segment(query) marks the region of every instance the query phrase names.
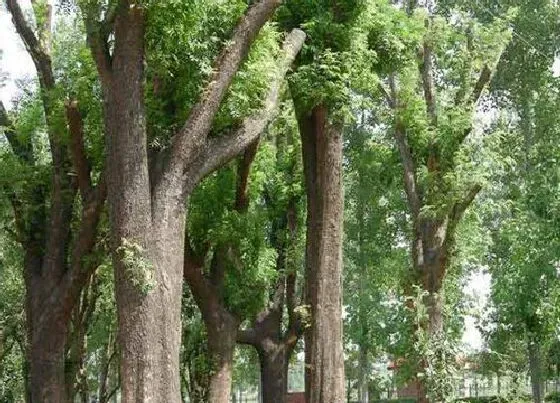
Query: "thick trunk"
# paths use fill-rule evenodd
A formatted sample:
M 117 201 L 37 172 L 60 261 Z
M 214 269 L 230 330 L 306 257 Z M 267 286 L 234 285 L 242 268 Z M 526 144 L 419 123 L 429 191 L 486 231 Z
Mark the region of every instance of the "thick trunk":
M 287 398 L 287 357 L 285 349 L 283 345 L 272 345 L 267 348 L 262 349 L 258 349 L 259 360 L 260 364 L 262 391 L 262 399 L 263 403 L 285 403 Z
M 426 325 L 424 324 L 428 340 L 434 340 L 441 339 L 443 336 L 444 327 L 443 320 L 443 315 L 444 301 L 441 293 L 431 293 L 425 297 L 424 302 L 426 306 L 427 314 L 428 316 Z M 418 379 L 418 403 L 429 403 L 428 392 L 428 387 L 424 379 Z M 426 363 L 421 364 L 425 367 Z M 443 395 L 441 399 L 443 402 Z
M 31 394 L 32 402 L 51 403 L 71 402 L 71 398 L 66 395 L 67 389 L 65 375 L 65 358 L 67 331 L 67 326 L 61 321 L 55 318 L 51 320 L 45 320 L 41 327 L 42 331 L 38 329 L 32 333 L 30 348 L 30 366 Z M 39 321 L 36 318 L 35 323 Z
M 26 293 L 25 302 L 27 345 L 26 360 L 29 373 L 29 386 L 28 401 L 32 403 L 38 402 L 53 403 L 70 401 L 66 395 L 65 360 L 66 343 L 68 332 L 69 315 L 64 318 L 57 306 L 52 306 L 48 297 L 50 290 L 46 289 L 46 282 L 41 278 L 42 262 L 40 255 L 28 249 L 25 256 L 24 265 Z
M 146 259 L 149 265 L 145 270 L 151 270 L 152 284 L 141 285 L 127 277 L 127 267 L 119 267 L 116 277 L 119 329 L 119 340 L 121 348 L 121 370 L 123 402 L 151 401 L 156 402 L 179 402 L 181 398 L 180 386 L 179 357 L 181 341 L 181 309 L 183 253 L 182 237 L 178 235 L 183 233 L 183 216 L 179 215 L 174 222 L 168 224 L 178 228 L 158 227 L 153 230 L 157 240 L 149 249 Z
M 212 374 L 210 379 L 209 400 L 210 403 L 229 403 L 232 384 L 233 356 L 235 350 L 239 321 L 225 312 L 221 315 L 216 315 L 213 321 L 206 321 L 208 336 L 208 348 L 210 357 L 212 364 Z
M 304 167 L 306 182 L 308 207 L 306 253 L 306 299 L 311 308 L 311 325 L 306 338 L 306 363 L 309 369 L 306 381 L 307 403 L 326 402 L 342 402 L 345 397 L 344 366 L 342 343 L 342 297 L 341 286 L 342 264 L 342 226 L 343 204 L 342 169 L 342 128 L 329 123 L 327 108 L 321 105 L 314 108 L 310 115 L 305 115 L 303 111 L 297 111 L 302 139 Z
M 532 392 L 532 401 L 535 403 L 542 403 L 544 399 L 543 388 L 542 370 L 541 366 L 540 351 L 538 343 L 536 340 L 530 338 L 528 345 L 529 365 L 531 382 Z
M 121 348 L 122 402 L 161 402 L 172 403 L 180 401 L 179 351 L 181 338 L 180 313 L 182 290 L 184 212 L 180 187 L 169 188 L 167 193 L 152 203 L 148 170 L 147 144 L 143 86 L 144 82 L 144 37 L 145 11 L 141 5 L 132 4 L 119 13 L 115 22 L 115 44 L 110 82 L 104 89 L 105 99 L 105 124 L 107 132 L 107 180 L 115 275 L 116 296 L 118 315 L 118 338 Z M 175 198 L 168 198 L 173 193 Z
M 427 220 L 421 222 L 415 230 L 416 237 L 412 250 L 412 256 L 414 260 L 414 267 L 416 275 L 426 295 L 423 300 L 427 313 L 426 322 L 418 324 L 426 334 L 427 340 L 431 341 L 443 338 L 444 326 L 444 319 L 443 315 L 444 301 L 441 289 L 448 262 L 446 248 L 444 244 L 447 228 L 447 222 L 439 220 Z M 429 402 L 428 395 L 428 386 L 424 377 L 418 380 L 418 402 L 423 403 Z M 421 367 L 426 366 L 425 357 L 422 357 Z M 426 372 L 421 368 L 422 372 Z

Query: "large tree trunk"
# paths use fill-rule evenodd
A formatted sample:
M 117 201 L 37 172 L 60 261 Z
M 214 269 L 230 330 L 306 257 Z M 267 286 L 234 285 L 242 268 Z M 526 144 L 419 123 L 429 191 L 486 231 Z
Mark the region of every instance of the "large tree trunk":
M 174 137 L 168 157 L 150 181 L 148 170 L 146 119 L 143 90 L 145 57 L 144 50 L 145 7 L 137 2 L 124 1 L 114 20 L 114 44 L 112 53 L 104 29 L 98 29 L 98 15 L 87 12 L 88 40 L 97 64 L 104 92 L 109 204 L 118 316 L 123 401 L 177 402 L 181 400 L 179 353 L 181 338 L 181 308 L 185 223 L 185 199 L 201 179 L 234 157 L 258 137 L 274 111 L 282 79 L 302 45 L 305 35 L 297 30 L 287 37 L 284 55 L 262 111 L 248 119 L 236 134 L 215 140 L 208 137 L 214 117 L 236 72 L 261 28 L 280 4 L 280 0 L 262 0 L 249 7 L 234 31 L 230 44 L 223 49 L 208 85 L 183 127 Z M 236 336 L 229 326 L 223 331 L 224 322 L 212 323 L 208 321 L 216 312 L 206 308 L 210 305 L 217 307 L 198 267 L 193 278 L 187 277 L 208 328 L 209 347 L 215 358 L 216 372 L 212 381 L 210 402 L 225 402 L 229 399 L 233 350 Z
M 145 11 L 142 6 L 132 4 L 118 13 L 115 25 L 115 48 L 109 85 L 105 85 L 105 119 L 107 147 L 108 193 L 115 273 L 118 320 L 118 338 L 121 348 L 122 402 L 162 402 L 171 403 L 180 401 L 179 351 L 181 338 L 180 314 L 182 290 L 184 211 L 180 186 L 171 187 L 152 202 L 148 169 L 146 122 L 144 103 L 144 37 Z M 168 197 L 174 193 L 174 200 Z
M 257 350 L 260 364 L 262 391 L 262 399 L 263 403 L 285 403 L 287 398 L 287 374 L 288 358 L 283 344 L 278 345 L 272 344 L 266 348 L 261 348 Z
M 329 122 L 327 106 L 319 105 L 308 114 L 304 111 L 297 111 L 302 140 L 308 207 L 306 253 L 306 300 L 311 309 L 311 325 L 306 338 L 306 364 L 308 368 L 306 382 L 307 403 L 332 402 L 341 402 L 345 399 L 344 361 L 342 343 L 342 289 L 341 284 L 342 268 L 343 198 L 342 175 L 342 128 Z
M 531 382 L 532 392 L 532 401 L 535 403 L 542 403 L 544 400 L 542 372 L 540 350 L 538 342 L 533 337 L 529 337 L 528 346 L 529 366 Z
M 229 314 L 224 312 L 222 315 L 216 314 L 212 321 L 206 321 L 208 337 L 208 349 L 211 361 L 212 369 L 212 374 L 210 379 L 209 398 L 209 403 L 229 403 L 230 399 L 232 381 L 233 359 L 236 343 L 239 321 Z
M 71 401 L 70 397 L 66 395 L 67 389 L 65 375 L 65 355 L 67 332 L 67 324 L 57 318 L 50 320 L 45 318 L 48 323 L 43 324 L 42 331 L 34 331 L 30 343 L 30 367 L 31 389 L 32 402 L 58 403 Z

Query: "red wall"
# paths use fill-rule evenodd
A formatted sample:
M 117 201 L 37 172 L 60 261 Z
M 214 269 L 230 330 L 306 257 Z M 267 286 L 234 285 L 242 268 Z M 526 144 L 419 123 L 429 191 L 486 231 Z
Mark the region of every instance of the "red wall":
M 287 402 L 290 403 L 305 403 L 305 396 L 304 392 L 298 392 L 294 393 L 288 393 L 288 397 Z

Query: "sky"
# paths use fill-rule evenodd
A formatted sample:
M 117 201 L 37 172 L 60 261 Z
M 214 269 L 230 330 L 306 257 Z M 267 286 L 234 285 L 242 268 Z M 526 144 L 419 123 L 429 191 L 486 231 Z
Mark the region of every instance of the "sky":
M 6 108 L 10 109 L 10 100 L 17 94 L 15 81 L 19 79 L 34 77 L 35 73 L 34 67 L 31 58 L 27 53 L 24 46 L 17 35 L 13 26 L 11 18 L 4 6 L 0 4 L 0 50 L 3 52 L 0 60 L 0 72 L 8 74 L 8 78 L 5 87 L 0 88 L 0 98 L 3 102 Z M 19 1 L 25 7 L 29 5 L 29 0 Z
M 8 77 L 3 88 L 0 88 L 0 100 L 2 100 L 6 108 L 10 109 L 11 100 L 17 95 L 17 91 L 16 80 L 29 78 L 35 76 L 35 70 L 31 59 L 27 53 L 14 28 L 9 14 L 2 5 L 0 7 L 0 49 L 2 52 L 2 57 L 0 60 L 0 72 L 7 73 Z M 482 270 L 471 274 L 464 289 L 465 293 L 475 299 L 475 309 L 483 309 L 488 297 L 490 290 L 490 275 L 484 274 Z M 465 330 L 462 339 L 463 344 L 470 350 L 480 350 L 483 346 L 482 338 L 475 325 L 477 320 L 472 316 L 465 317 Z M 29 7 L 29 0 L 19 0 L 23 7 Z

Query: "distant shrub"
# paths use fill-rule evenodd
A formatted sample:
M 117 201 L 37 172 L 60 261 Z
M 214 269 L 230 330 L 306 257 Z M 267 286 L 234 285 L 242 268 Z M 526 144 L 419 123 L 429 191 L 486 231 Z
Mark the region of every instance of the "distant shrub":
M 553 393 L 549 393 L 545 398 L 545 401 L 548 402 L 560 403 L 560 392 L 551 392 Z

